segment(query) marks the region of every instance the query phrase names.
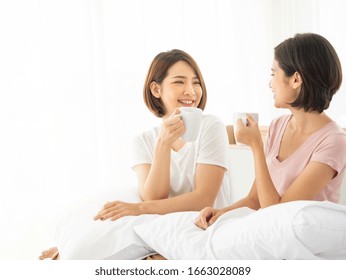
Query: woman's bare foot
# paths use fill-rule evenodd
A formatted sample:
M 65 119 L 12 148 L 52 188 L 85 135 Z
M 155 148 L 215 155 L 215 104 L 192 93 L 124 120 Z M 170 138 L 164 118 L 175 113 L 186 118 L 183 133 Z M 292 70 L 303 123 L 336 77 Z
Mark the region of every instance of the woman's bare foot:
M 39 257 L 40 260 L 49 259 L 53 260 L 57 260 L 59 259 L 59 255 L 58 248 L 56 247 L 52 247 L 47 250 L 43 251 Z
M 144 260 L 168 260 L 162 256 L 163 255 L 158 254 L 154 254 L 154 255 L 149 256 Z

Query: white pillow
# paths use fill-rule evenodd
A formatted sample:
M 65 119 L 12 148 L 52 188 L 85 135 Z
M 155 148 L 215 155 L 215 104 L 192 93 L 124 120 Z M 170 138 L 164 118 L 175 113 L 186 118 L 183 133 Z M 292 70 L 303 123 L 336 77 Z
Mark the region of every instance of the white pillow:
M 310 251 L 314 254 L 324 259 L 346 259 L 346 206 L 336 204 L 328 202 L 324 202 L 322 203 L 312 204 L 302 209 L 295 218 L 293 225 L 296 236 L 304 245 Z
M 310 259 L 333 258 L 346 258 L 346 207 L 329 202 L 303 201 L 297 201 L 277 205 L 256 211 L 245 208 L 236 209 L 221 216 L 216 223 L 205 231 L 200 229 L 193 224 L 199 212 L 188 212 L 174 213 L 161 216 L 150 222 L 140 226 L 135 226 L 135 232 L 154 250 L 168 259 Z
M 116 199 L 131 202 L 138 202 L 140 199 L 136 190 L 131 192 L 131 189 L 127 189 L 122 193 L 118 191 L 107 193 L 105 192 L 101 195 L 93 195 L 90 199 L 85 199 L 80 203 L 69 209 L 62 215 L 54 229 L 54 235 L 61 259 L 88 260 L 115 259 L 130 260 L 141 259 L 153 253 L 153 250 L 137 236 L 133 230 L 134 225 L 141 225 L 154 219 L 159 215 L 150 215 L 130 216 L 124 217 L 116 221 L 104 220 L 106 221 L 94 221 L 93 218 L 106 202 Z

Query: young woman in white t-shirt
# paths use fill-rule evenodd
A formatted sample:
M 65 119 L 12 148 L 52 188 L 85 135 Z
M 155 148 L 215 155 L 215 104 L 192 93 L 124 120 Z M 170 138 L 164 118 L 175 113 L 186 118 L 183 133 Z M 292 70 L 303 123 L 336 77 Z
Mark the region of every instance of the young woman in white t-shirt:
M 191 56 L 185 52 L 176 49 L 160 53 L 154 59 L 149 69 L 144 86 L 144 97 L 145 103 L 152 113 L 163 120 L 161 126 L 142 134 L 135 139 L 134 148 L 134 169 L 137 175 L 140 195 L 143 201 L 139 203 L 129 203 L 120 201 L 108 202 L 95 218 L 103 220 L 109 219 L 115 220 L 124 216 L 146 214 L 165 214 L 180 211 L 200 210 L 207 206 L 220 205 L 226 205 L 230 198 L 228 182 L 226 173 L 228 169 L 227 150 L 227 134 L 224 124 L 217 118 L 213 116 L 203 116 L 202 126 L 197 140 L 193 142 L 185 142 L 181 137 L 185 131 L 184 123 L 179 116 L 179 107 L 196 107 L 203 110 L 206 104 L 207 92 L 203 77 L 197 64 Z
M 230 196 L 228 172 L 228 140 L 225 125 L 216 117 L 209 115 L 203 115 L 202 123 L 196 142 L 185 142 L 181 137 L 185 131 L 184 123 L 179 116 L 179 107 L 196 107 L 203 110 L 206 104 L 207 92 L 203 77 L 197 64 L 191 56 L 183 51 L 176 49 L 158 54 L 151 63 L 144 85 L 144 102 L 153 114 L 163 120 L 161 125 L 138 136 L 134 142 L 134 157 L 133 168 L 137 175 L 139 192 L 142 201 L 135 203 L 120 201 L 107 202 L 94 218 L 97 221 L 115 221 L 125 216 L 135 216 L 143 214 L 165 214 L 180 211 L 200 210 L 208 206 L 224 207 L 230 204 Z M 40 259 L 51 258 L 59 258 L 58 248 L 54 247 L 42 253 Z

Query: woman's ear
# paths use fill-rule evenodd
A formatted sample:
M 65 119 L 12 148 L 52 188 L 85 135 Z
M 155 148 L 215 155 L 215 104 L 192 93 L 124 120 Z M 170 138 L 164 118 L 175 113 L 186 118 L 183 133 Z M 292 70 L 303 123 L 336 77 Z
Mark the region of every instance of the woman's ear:
M 150 88 L 152 95 L 153 95 L 157 98 L 160 98 L 161 96 L 160 89 L 160 85 L 158 84 L 154 81 L 152 83 L 151 81 Z
M 301 87 L 302 83 L 302 79 L 301 75 L 297 72 L 295 72 L 292 77 L 292 83 L 293 89 L 299 89 L 297 88 Z

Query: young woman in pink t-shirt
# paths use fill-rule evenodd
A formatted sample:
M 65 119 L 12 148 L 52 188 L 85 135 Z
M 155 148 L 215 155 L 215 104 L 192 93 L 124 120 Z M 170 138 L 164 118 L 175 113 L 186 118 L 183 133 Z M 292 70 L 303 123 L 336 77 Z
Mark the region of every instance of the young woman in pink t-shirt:
M 237 140 L 250 146 L 253 152 L 255 172 L 255 180 L 248 195 L 230 206 L 223 209 L 217 209 L 210 207 L 204 208 L 196 221 L 196 225 L 205 229 L 216 221 L 219 216 L 228 211 L 241 207 L 248 207 L 256 210 L 280 203 L 298 200 L 327 200 L 338 203 L 341 183 L 345 172 L 346 160 L 346 133 L 323 111 L 328 108 L 333 96 L 340 87 L 342 80 L 342 74 L 341 65 L 337 54 L 332 45 L 322 36 L 310 33 L 296 35 L 284 41 L 275 48 L 272 70 L 272 78 L 269 85 L 274 95 L 274 107 L 289 109 L 291 114 L 277 118 L 270 125 L 265 148 L 262 141 L 258 125 L 248 114 L 248 123 L 246 127 L 238 120 Z

